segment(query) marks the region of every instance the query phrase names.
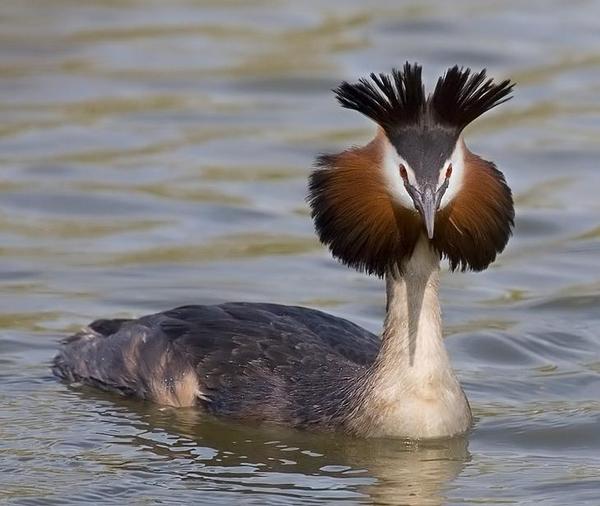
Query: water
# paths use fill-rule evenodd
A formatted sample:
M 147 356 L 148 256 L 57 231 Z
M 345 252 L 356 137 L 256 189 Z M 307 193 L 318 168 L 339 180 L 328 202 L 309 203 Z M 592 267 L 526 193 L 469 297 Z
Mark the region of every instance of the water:
M 3 0 L 0 10 L 0 501 L 17 504 L 312 504 L 600 504 L 600 177 L 598 140 L 600 136 L 600 2 L 453 2 L 231 1 Z M 315 239 L 304 201 L 306 177 L 315 154 L 367 141 L 373 129 L 366 119 L 338 107 L 329 90 L 340 81 L 403 63 L 407 59 L 423 62 L 428 82 L 453 63 L 489 68 L 494 76 L 510 76 L 519 83 L 514 100 L 481 120 L 466 135 L 471 149 L 499 163 L 515 192 L 518 216 L 515 237 L 494 267 L 483 273 L 444 275 L 442 293 L 449 348 L 478 420 L 470 437 L 414 447 L 401 441 L 368 441 L 241 426 L 197 418 L 195 411 L 166 409 L 58 383 L 47 367 L 62 337 L 97 317 L 137 315 L 185 303 L 248 300 L 308 305 L 342 315 L 377 332 L 384 312 L 382 282 L 347 270 L 333 261 Z

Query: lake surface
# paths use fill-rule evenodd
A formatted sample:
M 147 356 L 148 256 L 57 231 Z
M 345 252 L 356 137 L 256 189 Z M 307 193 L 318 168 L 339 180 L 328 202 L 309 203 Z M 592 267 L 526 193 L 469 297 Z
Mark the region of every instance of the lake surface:
M 600 1 L 535 1 L 295 2 L 271 1 L 2 0 L 0 16 L 0 502 L 16 504 L 416 504 L 600 504 Z M 422 62 L 428 83 L 454 63 L 488 68 L 493 76 L 517 80 L 515 99 L 476 122 L 465 137 L 472 150 L 498 163 L 516 194 L 516 234 L 497 263 L 483 274 L 444 274 L 442 293 L 448 347 L 478 419 L 468 438 L 416 446 L 400 441 L 364 441 L 277 429 L 239 426 L 198 417 L 193 410 L 173 410 L 62 384 L 52 377 L 48 367 L 62 337 L 98 317 L 139 315 L 183 304 L 243 300 L 309 305 L 340 315 L 378 332 L 385 311 L 383 282 L 343 268 L 317 243 L 305 204 L 306 180 L 314 155 L 369 140 L 374 127 L 358 114 L 338 108 L 330 91 L 339 81 L 401 65 L 407 59 Z

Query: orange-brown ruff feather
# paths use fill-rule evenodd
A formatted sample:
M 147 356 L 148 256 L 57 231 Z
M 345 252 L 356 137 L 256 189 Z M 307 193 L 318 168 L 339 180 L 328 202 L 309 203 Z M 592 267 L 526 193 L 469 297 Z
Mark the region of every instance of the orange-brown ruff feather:
M 389 269 L 411 255 L 420 233 L 420 220 L 416 213 L 393 204 L 386 190 L 381 171 L 376 168 L 381 163 L 383 138 L 381 133 L 365 147 L 349 149 L 337 155 L 321 157 L 317 164 L 322 168 L 312 173 L 310 180 L 311 202 L 313 206 L 313 217 L 321 232 L 320 237 L 323 243 L 329 246 L 334 257 L 342 259 L 344 263 L 359 270 L 382 276 Z
M 401 266 L 411 255 L 422 230 L 421 220 L 417 212 L 405 208 L 393 202 L 388 193 L 380 169 L 384 139 L 381 131 L 374 140 L 364 147 L 352 148 L 337 155 L 322 156 L 318 162 L 319 168 L 311 176 L 309 184 L 313 214 L 322 242 L 328 246 L 334 256 L 350 266 L 370 274 L 384 275 L 386 271 L 395 268 L 401 270 Z M 451 269 L 484 270 L 504 248 L 510 236 L 514 217 L 512 196 L 503 176 L 493 163 L 484 160 L 463 147 L 465 155 L 465 170 L 463 188 L 449 204 L 439 212 L 436 221 L 436 232 L 431 244 L 449 261 Z
M 463 187 L 456 197 L 444 208 L 440 210 L 436 219 L 436 233 L 433 239 L 433 246 L 449 260 L 451 269 L 480 271 L 486 268 L 504 248 L 511 234 L 514 218 L 513 201 L 510 188 L 506 184 L 503 174 L 490 162 L 484 160 L 463 147 L 465 155 L 465 169 Z

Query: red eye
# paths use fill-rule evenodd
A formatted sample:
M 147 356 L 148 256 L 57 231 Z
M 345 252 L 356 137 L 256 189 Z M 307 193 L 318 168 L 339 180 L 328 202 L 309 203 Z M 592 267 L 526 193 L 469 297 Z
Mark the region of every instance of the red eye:
M 449 165 L 446 172 L 446 178 L 449 178 L 451 176 L 453 168 L 452 169 L 452 164 L 449 164 Z
M 405 166 L 402 164 L 400 164 L 399 167 L 400 174 L 404 181 L 407 182 L 408 180 L 408 175 Z

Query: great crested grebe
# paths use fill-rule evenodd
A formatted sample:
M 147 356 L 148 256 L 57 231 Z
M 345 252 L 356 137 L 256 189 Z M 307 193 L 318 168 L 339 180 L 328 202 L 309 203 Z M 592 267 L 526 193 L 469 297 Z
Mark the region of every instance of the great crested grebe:
M 483 71 L 477 73 L 455 66 L 440 77 L 432 94 L 425 94 L 420 65 L 406 63 L 401 71 L 371 76 L 354 84 L 343 82 L 334 92 L 342 106 L 360 112 L 377 123 L 379 131 L 369 144 L 318 158 L 316 170 L 310 175 L 308 200 L 319 238 L 343 264 L 386 279 L 387 311 L 381 338 L 346 320 L 313 309 L 264 303 L 233 303 L 185 306 L 135 319 L 98 320 L 66 340 L 52 367 L 55 374 L 67 381 L 83 383 L 172 406 L 195 406 L 207 413 L 243 420 L 276 423 L 317 430 L 336 430 L 363 437 L 403 437 L 415 439 L 448 437 L 466 432 L 473 421 L 468 401 L 452 368 L 443 341 L 438 287 L 441 257 L 447 258 L 451 269 L 483 271 L 505 247 L 512 230 L 514 214 L 511 191 L 499 169 L 468 150 L 460 133 L 470 122 L 508 99 L 513 86 L 508 79 L 496 85 Z

